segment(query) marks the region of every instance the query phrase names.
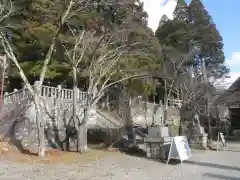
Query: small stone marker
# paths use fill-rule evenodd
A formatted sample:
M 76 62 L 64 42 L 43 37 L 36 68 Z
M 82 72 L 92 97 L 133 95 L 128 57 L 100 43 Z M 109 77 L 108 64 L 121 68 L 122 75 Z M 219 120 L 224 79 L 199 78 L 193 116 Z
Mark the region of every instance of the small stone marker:
M 189 159 L 192 155 L 191 150 L 186 137 L 184 136 L 177 136 L 173 138 L 171 142 L 169 153 L 167 161 L 167 165 L 168 164 L 170 159 L 179 159 L 182 163 L 185 160 Z

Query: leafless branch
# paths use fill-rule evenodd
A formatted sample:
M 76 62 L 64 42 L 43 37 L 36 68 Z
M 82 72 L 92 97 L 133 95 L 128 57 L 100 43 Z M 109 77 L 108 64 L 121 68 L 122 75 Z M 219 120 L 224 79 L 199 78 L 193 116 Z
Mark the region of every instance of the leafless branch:
M 19 72 L 21 77 L 25 84 L 32 96 L 33 95 L 34 97 L 34 91 L 28 80 L 19 64 L 17 59 L 15 55 L 11 46 L 6 38 L 2 32 L 0 34 L 1 43 L 8 58 L 9 58 L 13 61 Z
M 0 3 L 0 24 L 6 19 L 13 13 L 13 7 L 12 2 L 11 0 L 7 0 L 9 1 L 9 8 L 8 5 L 5 0 L 3 3 L 3 0 L 1 0 Z
M 46 58 L 45 58 L 43 67 L 41 72 L 40 77 L 39 85 L 41 86 L 43 83 L 47 69 L 47 67 L 49 63 L 52 56 L 52 54 L 54 50 L 58 37 L 60 33 L 60 30 L 63 25 L 66 21 L 68 16 L 70 13 L 72 8 L 76 2 L 75 0 L 70 0 L 69 4 L 67 8 L 67 9 L 63 15 L 63 17 L 61 19 L 60 23 L 56 32 L 56 33 L 52 39 L 52 42 L 47 53 Z

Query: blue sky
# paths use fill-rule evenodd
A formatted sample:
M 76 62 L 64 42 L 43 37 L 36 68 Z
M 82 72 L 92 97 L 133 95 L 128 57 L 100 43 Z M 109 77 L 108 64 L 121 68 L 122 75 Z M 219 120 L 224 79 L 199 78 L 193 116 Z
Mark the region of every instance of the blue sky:
M 240 37 L 238 32 L 240 28 L 240 22 L 237 21 L 240 20 L 240 0 L 228 0 L 227 2 L 222 0 L 203 0 L 204 5 L 212 17 L 219 31 L 223 38 L 224 46 L 224 51 L 226 59 L 226 65 L 230 68 L 231 72 L 229 74 L 231 78 L 225 81 L 226 86 L 228 86 L 236 79 L 240 76 Z M 149 26 L 154 30 L 156 30 L 160 19 L 163 14 L 165 14 L 172 18 L 172 13 L 176 4 L 176 0 L 143 0 L 145 8 L 149 15 Z M 188 2 L 191 0 L 187 0 Z

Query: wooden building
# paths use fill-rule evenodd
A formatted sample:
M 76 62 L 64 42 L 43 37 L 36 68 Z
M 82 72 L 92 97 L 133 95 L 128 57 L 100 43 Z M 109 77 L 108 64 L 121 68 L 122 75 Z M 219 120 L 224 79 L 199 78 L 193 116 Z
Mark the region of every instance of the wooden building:
M 227 107 L 228 107 L 230 115 L 231 126 L 232 130 L 240 129 L 240 76 L 223 94 L 219 96 L 220 97 L 216 100 L 216 104 L 220 106 L 223 105 Z

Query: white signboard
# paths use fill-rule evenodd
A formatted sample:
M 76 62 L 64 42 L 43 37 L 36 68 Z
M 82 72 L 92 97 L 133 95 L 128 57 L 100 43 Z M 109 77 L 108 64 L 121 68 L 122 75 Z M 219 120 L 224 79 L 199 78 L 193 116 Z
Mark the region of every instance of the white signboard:
M 184 136 L 177 136 L 172 139 L 170 148 L 167 162 L 168 165 L 169 160 L 172 159 L 179 159 L 182 163 L 185 160 L 189 159 L 192 155 L 191 150 L 186 137 Z

